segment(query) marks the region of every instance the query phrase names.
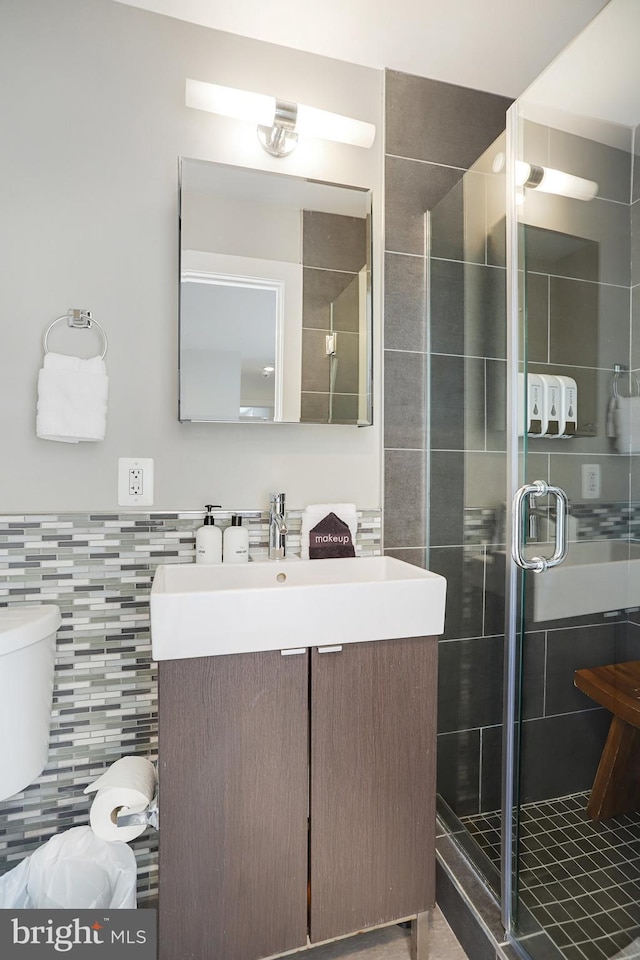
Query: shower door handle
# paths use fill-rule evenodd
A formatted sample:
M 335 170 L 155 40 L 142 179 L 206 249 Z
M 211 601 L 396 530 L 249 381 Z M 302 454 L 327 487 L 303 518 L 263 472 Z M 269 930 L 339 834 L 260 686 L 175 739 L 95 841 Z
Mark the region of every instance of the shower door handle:
M 542 481 L 538 480 L 522 486 L 515 494 L 512 506 L 512 538 L 511 551 L 514 562 L 523 569 L 541 573 L 559 564 L 565 559 L 567 551 L 568 522 L 568 497 L 562 488 L 549 485 Z M 533 557 L 529 560 L 525 559 L 523 551 L 524 544 L 525 511 L 524 506 L 527 499 L 547 495 L 555 497 L 556 503 L 555 528 L 555 548 L 551 557 Z

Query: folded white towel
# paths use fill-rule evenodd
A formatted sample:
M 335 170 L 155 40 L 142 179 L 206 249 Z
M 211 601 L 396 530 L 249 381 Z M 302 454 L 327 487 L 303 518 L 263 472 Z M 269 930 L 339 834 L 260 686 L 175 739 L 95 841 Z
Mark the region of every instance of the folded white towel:
M 48 352 L 45 356 L 43 366 L 39 373 L 36 433 L 39 438 L 72 443 L 103 440 L 106 432 L 106 424 L 108 389 L 108 379 L 104 362 L 100 356 L 86 359 Z
M 611 404 L 608 418 L 614 438 L 614 448 L 618 453 L 633 454 L 640 452 L 640 396 L 628 397 L 617 396 Z
M 306 507 L 302 514 L 301 527 L 301 559 L 309 559 L 309 532 L 326 516 L 332 512 L 348 526 L 355 549 L 358 522 L 356 505 L 351 503 L 313 504 Z

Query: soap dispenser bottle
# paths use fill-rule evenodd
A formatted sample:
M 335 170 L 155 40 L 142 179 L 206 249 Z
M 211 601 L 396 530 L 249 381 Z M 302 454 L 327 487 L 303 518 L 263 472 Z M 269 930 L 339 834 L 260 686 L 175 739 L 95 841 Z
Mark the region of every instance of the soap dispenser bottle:
M 224 552 L 223 557 L 225 563 L 242 563 L 248 561 L 248 530 L 242 526 L 242 517 L 238 515 L 232 515 L 231 522 L 231 526 L 227 527 L 224 532 Z
M 216 505 L 206 505 L 206 514 L 203 525 L 198 528 L 196 532 L 196 563 L 205 564 L 215 564 L 222 562 L 222 531 L 215 525 L 214 518 L 211 512 Z

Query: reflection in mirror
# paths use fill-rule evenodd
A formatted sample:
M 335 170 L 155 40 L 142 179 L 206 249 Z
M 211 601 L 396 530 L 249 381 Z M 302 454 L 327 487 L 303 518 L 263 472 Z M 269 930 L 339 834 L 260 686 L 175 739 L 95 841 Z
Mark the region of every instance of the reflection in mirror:
M 180 160 L 181 201 L 180 296 L 180 421 L 336 423 L 366 425 L 371 423 L 370 191 L 191 159 Z

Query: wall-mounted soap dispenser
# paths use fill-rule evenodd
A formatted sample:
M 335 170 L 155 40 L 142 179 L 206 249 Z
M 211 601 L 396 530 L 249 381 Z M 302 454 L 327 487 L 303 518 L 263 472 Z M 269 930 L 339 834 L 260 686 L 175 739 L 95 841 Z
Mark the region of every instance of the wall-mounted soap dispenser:
M 564 427 L 564 422 L 561 398 L 561 385 L 558 377 L 548 374 L 542 374 L 538 376 L 542 382 L 542 386 L 544 393 L 547 418 L 547 428 L 544 434 L 551 438 L 557 438 L 563 435 Z
M 528 437 L 567 438 L 577 435 L 577 384 L 573 378 L 559 375 L 527 373 L 526 403 L 527 410 L 526 421 L 524 416 L 525 400 L 525 373 L 518 373 L 518 411 L 519 437 L 526 431 Z
M 547 394 L 542 377 L 538 374 L 528 373 L 527 410 L 528 436 L 534 437 L 546 435 L 548 425 Z
M 573 437 L 577 432 L 577 384 L 574 378 L 566 376 L 557 376 L 560 388 L 560 400 L 563 425 L 560 436 L 563 437 Z
M 196 563 L 207 564 L 213 564 L 222 562 L 222 531 L 215 524 L 214 518 L 211 511 L 218 505 L 206 505 L 206 513 L 203 525 L 196 530 Z

